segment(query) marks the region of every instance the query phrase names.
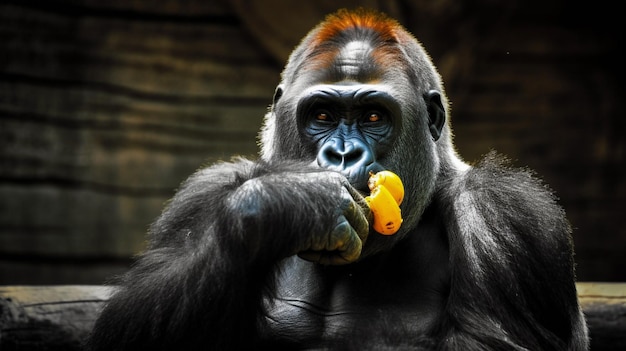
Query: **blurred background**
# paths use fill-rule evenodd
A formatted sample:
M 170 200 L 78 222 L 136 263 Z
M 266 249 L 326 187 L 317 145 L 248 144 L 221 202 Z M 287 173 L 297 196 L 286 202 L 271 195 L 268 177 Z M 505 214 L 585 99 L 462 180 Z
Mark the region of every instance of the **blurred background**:
M 255 0 L 161 0 L 5 0 L 0 3 L 0 284 L 99 284 L 127 269 L 135 255 L 144 248 L 146 230 L 184 179 L 200 166 L 237 155 L 256 156 L 257 132 L 289 53 L 304 35 L 328 13 L 342 7 L 366 6 L 383 10 L 407 27 L 426 46 L 442 76 L 452 105 L 452 120 L 458 152 L 469 162 L 475 162 L 492 149 L 508 156 L 516 166 L 533 168 L 556 193 L 572 224 L 579 281 L 626 281 L 626 181 L 624 20 L 617 1 L 486 0 L 298 1 Z

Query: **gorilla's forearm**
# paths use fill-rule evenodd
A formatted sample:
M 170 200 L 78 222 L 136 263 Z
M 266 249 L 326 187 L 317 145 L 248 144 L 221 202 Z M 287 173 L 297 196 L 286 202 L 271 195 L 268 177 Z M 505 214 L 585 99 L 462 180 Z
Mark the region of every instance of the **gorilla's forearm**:
M 210 349 L 236 348 L 238 341 L 249 342 L 254 333 L 263 291 L 273 290 L 273 273 L 280 259 L 305 251 L 310 258 L 313 252 L 341 250 L 337 247 L 323 247 L 332 243 L 331 235 L 341 235 L 334 241 L 343 245 L 359 242 L 355 260 L 360 252 L 360 238 L 354 233 L 334 230 L 338 218 L 344 218 L 342 190 L 347 183 L 342 175 L 332 172 L 309 171 L 300 164 L 269 165 L 262 162 L 240 160 L 230 163 L 222 163 L 199 171 L 186 181 L 151 228 L 151 245 L 124 279 L 121 290 L 110 302 L 100 319 L 93 338 L 95 349 L 136 348 L 136 344 L 155 349 L 199 344 Z M 369 230 L 365 220 L 360 230 Z
M 183 253 L 182 248 L 157 248 L 147 251 L 138 261 L 135 266 L 124 278 L 119 292 L 111 299 L 99 318 L 90 341 L 92 350 L 176 350 L 183 345 L 198 349 L 204 345 L 210 349 L 229 349 L 233 341 L 241 340 L 244 336 L 249 339 L 255 336 L 254 325 L 258 288 L 254 288 L 267 273 L 247 268 L 237 259 L 235 251 L 223 254 L 219 245 L 214 245 L 216 238 L 207 236 L 205 245 Z
M 91 339 L 91 346 L 94 350 L 127 349 L 174 349 L 184 345 L 201 345 L 199 340 L 210 339 L 214 345 L 205 345 L 211 349 L 230 347 L 226 342 L 254 336 L 254 323 L 261 286 L 271 270 L 251 259 L 246 241 L 250 234 L 235 226 L 236 218 L 231 224 L 225 214 L 225 203 L 232 194 L 253 175 L 256 164 L 245 161 L 226 164 L 201 170 L 187 180 L 152 227 L 150 247 L 138 260 L 132 270 L 128 272 L 121 283 L 122 288 L 110 301 L 99 319 Z M 229 231 L 223 231 L 220 227 L 232 225 Z

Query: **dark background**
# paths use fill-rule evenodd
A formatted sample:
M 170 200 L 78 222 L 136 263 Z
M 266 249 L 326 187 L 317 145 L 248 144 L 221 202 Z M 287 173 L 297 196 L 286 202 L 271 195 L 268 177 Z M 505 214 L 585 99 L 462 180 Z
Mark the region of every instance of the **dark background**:
M 310 28 L 335 9 L 359 4 L 384 10 L 412 31 L 428 50 L 443 77 L 451 104 L 456 144 L 462 156 L 471 163 L 493 149 L 508 156 L 516 166 L 533 168 L 555 191 L 572 222 L 579 281 L 625 281 L 624 257 L 626 250 L 624 102 L 625 89 L 623 12 L 616 1 L 518 1 L 473 0 L 318 1 L 90 0 L 3 1 L 0 5 L 0 274 L 0 284 L 102 284 L 109 276 L 123 272 L 144 246 L 145 231 L 182 180 L 203 164 L 229 159 L 233 155 L 256 155 L 258 130 L 288 54 Z

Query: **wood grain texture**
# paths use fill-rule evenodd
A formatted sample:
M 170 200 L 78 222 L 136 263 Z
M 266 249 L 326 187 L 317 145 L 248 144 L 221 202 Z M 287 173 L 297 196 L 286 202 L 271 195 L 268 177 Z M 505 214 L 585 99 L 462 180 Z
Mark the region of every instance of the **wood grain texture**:
M 144 246 L 146 230 L 182 181 L 200 166 L 237 155 L 257 155 L 257 133 L 287 55 L 310 27 L 336 8 L 357 6 L 353 0 L 282 3 L 275 1 L 241 0 L 200 1 L 194 0 L 133 1 L 61 0 L 7 0 L 0 3 L 0 275 L 0 283 L 22 284 L 85 283 L 97 284 L 124 270 Z M 625 43 L 618 9 L 609 4 L 590 7 L 581 1 L 476 1 L 468 2 L 415 0 L 367 1 L 358 4 L 384 10 L 404 24 L 424 44 L 441 73 L 451 102 L 455 141 L 461 155 L 471 163 L 493 149 L 508 156 L 516 166 L 532 168 L 555 191 L 573 224 L 578 276 L 583 280 L 626 280 L 622 257 L 626 245 L 626 143 L 624 122 L 626 79 L 621 51 Z
M 256 135 L 278 79 L 278 70 L 262 51 L 249 44 L 250 39 L 232 12 L 220 2 L 165 2 L 157 8 L 145 2 L 106 2 L 61 0 L 53 3 L 42 1 L 9 2 L 0 6 L 0 48 L 5 53 L 0 60 L 0 196 L 6 200 L 0 204 L 0 281 L 27 282 L 32 272 L 49 283 L 71 282 L 70 264 L 91 266 L 93 270 L 75 270 L 75 281 L 100 282 L 129 264 L 130 258 L 143 248 L 146 230 L 183 179 L 204 164 L 229 159 L 234 155 L 257 155 Z M 108 260 L 112 263 L 109 272 L 99 269 Z M 51 265 L 60 269 L 56 273 L 44 268 Z
M 0 347 L 3 351 L 14 350 L 82 350 L 81 346 L 103 305 L 115 290 L 115 287 L 95 286 L 0 286 Z M 591 351 L 620 350 L 626 348 L 626 283 L 609 283 L 586 282 L 577 284 L 579 298 L 588 322 L 591 339 Z
M 577 288 L 580 302 L 583 308 L 589 329 L 591 341 L 591 350 L 595 351 L 602 350 L 610 351 L 626 349 L 626 283 L 607 283 L 585 282 L 577 284 Z
M 5 286 L 0 288 L 0 349 L 7 351 L 12 350 L 82 350 L 84 341 L 88 335 L 102 307 L 114 290 L 114 288 L 99 286 Z

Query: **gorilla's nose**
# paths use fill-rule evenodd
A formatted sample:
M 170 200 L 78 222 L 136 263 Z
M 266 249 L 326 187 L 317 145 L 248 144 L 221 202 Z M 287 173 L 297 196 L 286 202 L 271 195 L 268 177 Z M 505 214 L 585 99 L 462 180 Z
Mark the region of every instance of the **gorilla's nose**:
M 339 138 L 334 138 L 323 144 L 318 153 L 317 160 L 319 166 L 328 169 L 340 172 L 349 179 L 351 183 L 359 183 L 364 175 L 367 175 L 367 169 L 375 160 L 374 156 L 367 144 L 359 140 L 348 140 L 344 141 Z

